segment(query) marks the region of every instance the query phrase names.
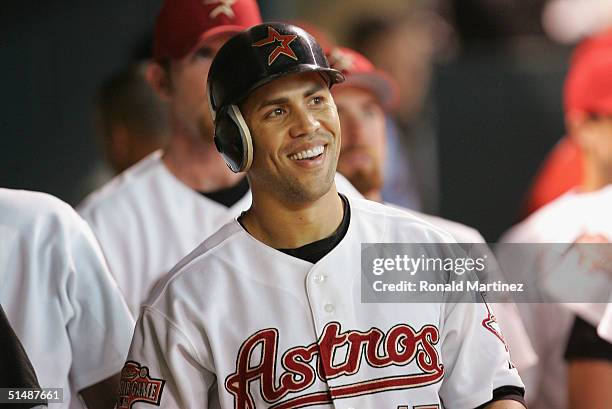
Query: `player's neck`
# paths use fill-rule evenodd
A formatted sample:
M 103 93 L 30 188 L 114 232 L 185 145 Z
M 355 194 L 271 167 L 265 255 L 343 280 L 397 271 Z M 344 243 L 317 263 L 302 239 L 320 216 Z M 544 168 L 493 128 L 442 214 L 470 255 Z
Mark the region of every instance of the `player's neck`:
M 312 203 L 290 204 L 280 202 L 268 194 L 259 195 L 253 191 L 253 204 L 243 217 L 242 222 L 253 237 L 273 248 L 297 248 L 332 235 L 342 221 L 344 212 L 342 200 L 338 195 L 334 183 L 330 191 Z
M 588 160 L 584 160 L 583 171 L 583 181 L 579 189 L 583 192 L 591 192 L 596 191 L 612 183 L 612 167 L 600 164 L 595 161 L 586 159 Z
M 231 187 L 244 177 L 242 175 L 233 173 L 225 164 L 222 157 L 217 151 L 213 143 L 208 143 L 195 138 L 175 133 L 170 139 L 170 143 L 164 152 L 163 159 L 164 164 L 173 175 L 186 185 L 198 191 L 208 192 Z

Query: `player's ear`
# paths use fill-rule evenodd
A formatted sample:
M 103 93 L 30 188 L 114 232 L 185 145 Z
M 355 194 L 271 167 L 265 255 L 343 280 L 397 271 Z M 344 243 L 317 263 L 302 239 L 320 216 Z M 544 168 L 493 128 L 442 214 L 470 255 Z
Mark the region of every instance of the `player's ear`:
M 170 98 L 170 87 L 169 66 L 167 67 L 162 66 L 158 61 L 150 61 L 145 68 L 145 78 L 160 98 L 164 101 L 168 101 Z

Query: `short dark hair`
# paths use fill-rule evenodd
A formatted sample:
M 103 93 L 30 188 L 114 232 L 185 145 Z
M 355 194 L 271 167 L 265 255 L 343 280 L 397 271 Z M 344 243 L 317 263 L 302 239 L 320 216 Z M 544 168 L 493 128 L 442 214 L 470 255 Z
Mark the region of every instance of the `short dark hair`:
M 109 77 L 99 88 L 96 97 L 96 118 L 105 137 L 110 134 L 111 127 L 117 124 L 122 124 L 137 136 L 153 139 L 160 139 L 168 133 L 169 129 L 166 105 L 160 100 L 146 80 L 143 64 L 133 64 Z

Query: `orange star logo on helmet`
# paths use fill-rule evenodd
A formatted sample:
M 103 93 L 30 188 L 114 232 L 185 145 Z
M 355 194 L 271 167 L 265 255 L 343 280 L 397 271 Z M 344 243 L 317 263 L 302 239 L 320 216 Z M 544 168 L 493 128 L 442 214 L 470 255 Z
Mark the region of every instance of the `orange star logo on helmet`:
M 272 65 L 280 55 L 284 55 L 295 60 L 299 60 L 294 52 L 289 45 L 297 38 L 297 35 L 281 35 L 273 27 L 268 27 L 268 37 L 254 43 L 253 46 L 258 47 L 275 43 L 279 43 L 276 47 L 270 54 L 268 57 L 268 65 Z

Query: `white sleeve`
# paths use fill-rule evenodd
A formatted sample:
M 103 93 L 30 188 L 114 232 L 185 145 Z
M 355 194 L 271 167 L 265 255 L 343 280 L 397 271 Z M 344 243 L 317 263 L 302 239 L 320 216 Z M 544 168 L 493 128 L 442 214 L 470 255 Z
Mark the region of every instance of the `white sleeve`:
M 512 364 L 502 335 L 493 313 L 485 303 L 444 303 L 444 320 L 442 324 L 441 349 L 442 357 L 445 367 L 444 379 L 440 391 L 440 396 L 446 409 L 472 409 L 491 400 L 495 389 L 504 386 L 511 386 L 524 387 L 516 369 Z
M 187 335 L 173 322 L 159 311 L 151 307 L 143 307 L 141 315 L 137 323 L 127 361 L 122 371 L 119 392 L 118 409 L 137 408 L 149 409 L 151 404 L 173 409 L 192 408 L 207 408 L 216 398 L 210 394 L 216 383 L 216 378 L 213 371 L 201 364 L 200 354 L 204 351 L 198 351 Z
M 75 215 L 75 223 L 71 223 L 67 238 L 67 244 L 65 248 L 68 273 L 66 287 L 71 313 L 66 324 L 72 351 L 72 364 L 70 376 L 77 391 L 97 383 L 119 372 L 127 354 L 134 325 L 134 321 L 116 284 L 109 272 L 98 244 L 86 223 Z

